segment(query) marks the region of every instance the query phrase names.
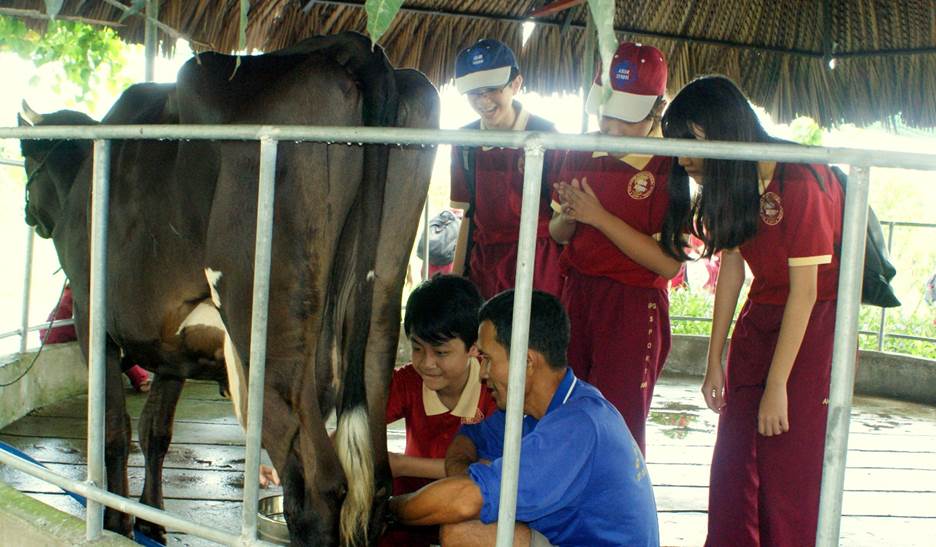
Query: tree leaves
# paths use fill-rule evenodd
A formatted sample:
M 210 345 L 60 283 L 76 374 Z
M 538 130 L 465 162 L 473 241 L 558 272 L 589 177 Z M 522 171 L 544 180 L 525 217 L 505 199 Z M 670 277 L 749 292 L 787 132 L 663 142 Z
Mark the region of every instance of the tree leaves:
M 588 4 L 597 33 L 598 47 L 602 61 L 601 79 L 603 92 L 602 104 L 610 97 L 611 89 L 608 81 L 612 60 L 618 44 L 614 29 L 615 0 L 588 0 Z
M 365 5 L 365 10 L 367 14 L 367 32 L 371 38 L 372 46 L 376 44 L 390 25 L 403 4 L 403 0 L 366 0 Z

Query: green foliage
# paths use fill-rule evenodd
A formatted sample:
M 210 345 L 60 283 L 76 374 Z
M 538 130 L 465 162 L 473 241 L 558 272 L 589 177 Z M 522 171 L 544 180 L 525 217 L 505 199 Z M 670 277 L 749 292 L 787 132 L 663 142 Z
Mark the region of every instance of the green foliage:
M 815 146 L 821 146 L 823 138 L 823 131 L 816 121 L 809 117 L 805 116 L 801 116 L 793 120 L 790 124 L 790 130 L 792 134 L 792 138 L 795 142 L 806 145 Z
M 119 89 L 130 83 L 126 78 L 121 79 L 117 77 L 126 62 L 124 54 L 126 47 L 113 29 L 106 27 L 96 27 L 72 21 L 51 21 L 44 35 L 31 30 L 19 20 L 0 15 L 0 50 L 15 53 L 24 59 L 31 60 L 37 67 L 50 63 L 61 62 L 63 72 L 57 75 L 53 88 L 59 92 L 65 83 L 74 84 L 78 89 L 75 100 L 79 102 L 94 101 L 93 89 L 103 84 Z
M 365 5 L 365 10 L 367 14 L 367 31 L 373 44 L 377 43 L 381 37 L 389 27 L 403 3 L 403 0 L 366 0 Z

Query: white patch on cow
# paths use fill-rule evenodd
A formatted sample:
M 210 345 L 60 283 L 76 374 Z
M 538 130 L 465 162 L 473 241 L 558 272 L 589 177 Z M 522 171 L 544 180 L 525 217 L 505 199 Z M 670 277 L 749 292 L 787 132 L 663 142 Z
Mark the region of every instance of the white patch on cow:
M 366 279 L 369 282 L 373 282 L 376 276 L 374 270 L 370 270 L 367 274 Z
M 227 331 L 225 329 L 224 346 L 224 351 L 225 363 L 228 379 L 228 385 L 236 417 L 242 427 L 246 432 L 247 424 L 247 384 L 244 367 Z
M 206 301 L 201 301 L 196 307 L 182 322 L 177 330 L 176 334 L 181 334 L 185 328 L 193 326 L 202 326 L 215 328 L 225 330 L 219 311 L 215 306 Z
M 221 308 L 221 302 L 217 287 L 222 277 L 222 271 L 216 271 L 206 267 L 205 270 L 205 275 L 210 288 L 211 296 L 212 301 L 217 308 Z
M 373 451 L 366 408 L 362 404 L 343 412 L 339 418 L 335 439 L 336 453 L 348 480 L 348 491 L 341 508 L 340 531 L 343 545 L 360 545 L 360 539 L 366 537 L 371 505 L 375 490 Z

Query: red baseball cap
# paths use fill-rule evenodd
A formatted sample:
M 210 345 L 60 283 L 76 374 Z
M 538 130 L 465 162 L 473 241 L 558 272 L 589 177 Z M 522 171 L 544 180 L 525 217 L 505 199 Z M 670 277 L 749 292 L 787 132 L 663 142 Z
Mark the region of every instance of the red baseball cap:
M 649 115 L 658 97 L 665 95 L 668 69 L 662 52 L 653 46 L 625 42 L 620 44 L 613 58 L 609 78 L 612 92 L 606 103 L 602 104 L 603 92 L 600 67 L 587 99 L 586 109 L 590 114 L 613 117 L 631 123 L 641 122 Z

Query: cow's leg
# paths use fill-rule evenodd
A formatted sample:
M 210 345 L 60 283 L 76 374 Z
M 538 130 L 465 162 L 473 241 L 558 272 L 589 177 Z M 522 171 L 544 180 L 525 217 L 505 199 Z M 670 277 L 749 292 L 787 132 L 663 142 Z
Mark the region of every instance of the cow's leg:
M 145 479 L 140 502 L 158 508 L 163 509 L 162 475 L 164 459 L 170 445 L 175 411 L 185 380 L 157 373 L 141 414 L 139 425 L 139 438 L 145 461 Z M 136 529 L 153 539 L 165 544 L 165 528 L 160 525 L 138 518 L 135 525 Z
M 105 463 L 107 479 L 107 488 L 110 492 L 124 497 L 128 495 L 127 463 L 131 438 L 131 429 L 130 418 L 126 408 L 124 385 L 119 363 L 119 352 L 117 346 L 108 339 L 106 351 L 105 425 Z M 129 515 L 110 508 L 105 508 L 104 523 L 106 529 L 128 536 L 131 531 L 131 521 Z

